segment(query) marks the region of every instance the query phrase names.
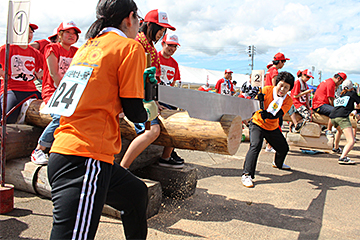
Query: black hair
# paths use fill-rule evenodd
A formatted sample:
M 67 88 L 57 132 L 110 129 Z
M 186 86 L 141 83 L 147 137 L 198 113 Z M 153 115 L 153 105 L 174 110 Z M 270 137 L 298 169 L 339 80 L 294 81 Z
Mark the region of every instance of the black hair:
M 96 9 L 96 16 L 97 20 L 91 25 L 86 34 L 86 39 L 93 38 L 97 36 L 102 29 L 106 27 L 110 27 L 119 28 L 123 20 L 128 17 L 131 12 L 135 12 L 134 17 L 136 17 L 138 9 L 136 3 L 132 0 L 99 0 Z
M 272 61 L 274 65 L 278 65 L 280 61 L 278 60 L 274 60 Z
M 29 26 L 33 33 L 34 32 L 36 31 L 32 28 L 34 27 Z
M 278 82 L 283 81 L 289 84 L 290 84 L 290 89 L 288 90 L 292 90 L 293 86 L 294 86 L 294 82 L 295 78 L 294 77 L 291 73 L 284 71 L 282 72 L 280 72 L 277 76 L 276 80 L 276 84 L 277 86 Z
M 237 83 L 238 82 L 234 80 L 233 83 L 234 84 L 236 85 Z
M 163 35 L 160 39 L 156 40 L 156 36 L 157 32 L 164 28 L 163 27 L 155 23 L 149 22 L 144 22 L 139 29 L 139 32 L 143 32 L 145 35 L 146 37 L 148 30 L 149 32 L 149 34 L 150 40 L 156 43 L 163 38 L 163 37 L 166 33 L 167 28 L 166 27 Z
M 344 80 L 339 74 L 335 74 L 334 76 L 335 80 L 337 78 L 341 78 L 339 79 Z
M 56 42 L 57 36 L 58 36 L 56 33 L 56 35 L 48 39 L 53 43 Z

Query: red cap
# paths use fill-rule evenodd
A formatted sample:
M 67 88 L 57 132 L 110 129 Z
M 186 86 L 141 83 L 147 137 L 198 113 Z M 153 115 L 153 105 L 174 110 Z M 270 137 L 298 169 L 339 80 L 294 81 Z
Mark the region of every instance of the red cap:
M 345 73 L 341 72 L 339 72 L 338 75 L 340 75 L 343 80 L 346 80 L 347 76 Z
M 285 55 L 284 54 L 279 52 L 280 53 L 275 54 L 274 59 L 274 60 L 278 61 L 285 60 L 291 60 L 289 58 L 285 58 Z
M 59 32 L 65 30 L 71 29 L 75 29 L 78 33 L 81 33 L 81 31 L 76 25 L 73 21 L 64 21 L 66 22 L 62 22 L 59 26 L 57 30 Z
M 166 34 L 163 39 L 162 41 L 168 44 L 175 44 L 179 46 L 180 46 L 177 35 L 173 34 Z
M 229 69 L 227 69 L 226 68 L 225 73 L 232 73 L 234 72 Z
M 269 69 L 272 65 L 273 67 L 273 62 L 271 60 L 267 65 L 267 69 Z
M 312 71 L 309 69 L 307 69 L 303 71 L 302 74 L 306 75 L 312 78 L 314 78 L 313 75 Z
M 54 28 L 53 31 L 52 36 L 51 34 L 48 38 L 50 41 L 50 39 L 58 34 L 58 28 Z
M 38 26 L 36 24 L 30 23 L 29 22 L 29 27 L 31 27 L 34 31 L 38 29 Z
M 176 28 L 172 26 L 168 23 L 168 19 L 167 14 L 166 12 L 161 12 L 157 10 L 159 9 L 154 9 L 156 10 L 152 10 L 147 13 L 144 19 L 144 22 L 150 22 L 155 23 L 163 27 L 168 28 L 174 31 L 176 30 Z

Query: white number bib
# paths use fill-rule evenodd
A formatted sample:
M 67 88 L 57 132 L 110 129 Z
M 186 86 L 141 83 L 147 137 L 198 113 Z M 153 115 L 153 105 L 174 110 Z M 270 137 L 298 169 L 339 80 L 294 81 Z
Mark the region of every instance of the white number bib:
M 334 100 L 334 107 L 338 107 L 343 106 L 341 107 L 346 107 L 350 99 L 350 96 L 343 96 L 345 97 L 341 97 Z
M 68 70 L 62 79 L 59 86 L 54 93 L 44 108 L 39 112 L 46 114 L 52 113 L 68 117 L 72 115 L 76 108 L 91 75 L 94 68 L 82 66 L 76 66 L 72 65 Z

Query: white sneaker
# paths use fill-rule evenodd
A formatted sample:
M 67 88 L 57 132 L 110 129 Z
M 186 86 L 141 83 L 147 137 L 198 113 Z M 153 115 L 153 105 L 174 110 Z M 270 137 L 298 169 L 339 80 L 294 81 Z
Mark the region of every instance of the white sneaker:
M 38 149 L 36 149 L 32 152 L 31 157 L 31 161 L 36 164 L 41 165 L 46 165 L 48 162 L 48 158 L 47 154 L 45 154 L 42 150 Z
M 283 164 L 282 169 L 285 170 L 291 170 L 291 167 L 285 164 Z M 275 163 L 274 161 L 272 164 L 272 165 L 274 168 L 278 168 L 277 167 Z
M 265 152 L 269 152 L 276 153 L 276 150 L 272 147 L 270 148 L 266 147 L 265 150 Z
M 251 176 L 250 175 L 246 175 L 244 174 L 241 179 L 242 183 L 245 187 L 250 188 L 254 186 L 252 180 Z

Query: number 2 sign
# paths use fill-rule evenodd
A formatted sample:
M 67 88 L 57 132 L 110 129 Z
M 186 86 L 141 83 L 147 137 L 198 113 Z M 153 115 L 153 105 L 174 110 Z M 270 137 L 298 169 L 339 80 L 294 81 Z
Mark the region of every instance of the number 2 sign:
M 28 45 L 29 23 L 30 0 L 11 0 L 9 1 L 8 24 L 8 29 L 7 27 L 8 36 L 7 43 L 11 44 L 24 45 Z
M 254 86 L 261 87 L 261 89 L 264 85 L 264 75 L 265 71 L 263 70 L 253 70 L 251 76 L 251 86 L 252 86 L 256 87 Z
M 68 117 L 73 114 L 79 102 L 85 88 L 94 68 L 81 66 L 76 66 L 72 65 L 67 71 L 60 83 L 58 87 L 44 108 L 39 112 L 46 114 L 52 113 Z

